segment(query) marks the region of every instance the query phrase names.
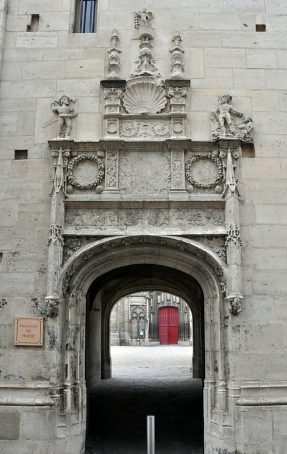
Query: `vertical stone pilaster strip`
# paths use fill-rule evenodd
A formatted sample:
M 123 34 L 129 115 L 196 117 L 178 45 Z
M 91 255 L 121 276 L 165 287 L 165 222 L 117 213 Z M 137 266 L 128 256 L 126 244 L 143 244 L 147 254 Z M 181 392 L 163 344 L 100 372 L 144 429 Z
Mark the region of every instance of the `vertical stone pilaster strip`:
M 170 144 L 171 160 L 171 192 L 186 192 L 185 185 L 185 148 L 183 144 L 178 144 L 172 143 Z
M 105 144 L 105 158 L 106 162 L 105 169 L 106 167 L 105 182 L 105 192 L 119 192 L 119 155 L 120 145 L 117 143 L 113 144 Z
M 57 292 L 58 278 L 62 264 L 63 254 L 63 239 L 64 219 L 65 211 L 64 207 L 65 189 L 65 179 L 63 173 L 63 163 L 62 150 L 60 149 L 58 154 L 58 158 L 53 181 L 53 188 L 51 198 L 50 225 L 48 244 L 48 265 L 47 288 L 47 299 L 58 299 L 59 296 Z
M 236 149 L 236 145 L 239 148 L 240 144 L 236 142 L 236 144 L 229 145 L 227 150 L 220 150 L 221 153 L 227 153 L 226 162 L 226 179 L 224 192 L 225 202 L 225 218 L 227 234 L 226 241 L 226 246 L 228 270 L 227 295 L 225 299 L 229 304 L 230 311 L 234 316 L 241 312 L 242 288 L 241 250 L 240 225 L 239 194 L 234 169 L 234 156 L 238 159 L 239 153 Z

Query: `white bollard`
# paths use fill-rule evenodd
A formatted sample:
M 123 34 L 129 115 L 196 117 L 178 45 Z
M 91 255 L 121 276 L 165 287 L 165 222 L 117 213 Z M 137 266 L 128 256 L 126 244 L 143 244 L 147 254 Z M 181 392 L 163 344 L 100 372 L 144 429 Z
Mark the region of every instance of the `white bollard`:
M 155 416 L 147 416 L 147 454 L 155 454 Z

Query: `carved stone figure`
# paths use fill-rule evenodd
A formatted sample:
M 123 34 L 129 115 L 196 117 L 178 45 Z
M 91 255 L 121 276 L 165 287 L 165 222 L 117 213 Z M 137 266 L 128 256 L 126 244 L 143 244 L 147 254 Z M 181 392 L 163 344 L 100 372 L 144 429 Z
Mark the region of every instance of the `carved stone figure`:
M 176 32 L 176 33 L 172 41 L 173 41 L 173 46 L 170 50 L 171 56 L 171 78 L 174 79 L 179 79 L 183 78 L 184 66 L 184 51 L 182 48 L 182 40 L 181 36 L 179 32 Z
M 32 298 L 32 304 L 33 302 L 32 308 L 35 315 L 41 316 L 46 320 L 49 318 L 53 318 L 57 316 L 58 314 L 59 299 L 55 298 L 47 297 L 44 302 L 39 301 L 38 298 Z
M 140 27 L 144 27 L 146 28 L 151 27 L 152 19 L 153 21 L 153 16 L 152 12 L 149 12 L 145 9 L 142 10 L 137 12 L 134 12 L 134 27 L 135 29 L 139 29 Z
M 229 309 L 231 314 L 234 315 L 238 315 L 242 310 L 241 302 L 243 298 L 242 296 L 235 296 L 231 295 L 231 296 L 226 297 L 225 300 L 229 305 Z
M 52 109 L 58 116 L 58 129 L 57 136 L 63 138 L 69 138 L 71 133 L 72 127 L 72 118 L 76 117 L 77 115 L 74 110 L 72 103 L 76 103 L 76 99 L 63 95 L 57 100 L 52 103 Z
M 108 65 L 108 78 L 111 79 L 115 79 L 119 78 L 120 66 L 120 55 L 121 51 L 119 48 L 119 41 L 120 43 L 119 36 L 117 30 L 113 30 L 111 38 L 111 47 L 108 51 L 109 56 Z
M 253 141 L 251 133 L 253 128 L 253 120 L 249 117 L 244 117 L 244 114 L 234 109 L 231 104 L 232 96 L 228 95 L 224 95 L 218 98 L 218 104 L 215 108 L 211 113 L 211 119 L 212 135 L 213 139 L 226 138 L 236 138 L 245 142 L 251 142 Z M 242 123 L 240 123 L 233 118 L 235 117 L 244 118 Z

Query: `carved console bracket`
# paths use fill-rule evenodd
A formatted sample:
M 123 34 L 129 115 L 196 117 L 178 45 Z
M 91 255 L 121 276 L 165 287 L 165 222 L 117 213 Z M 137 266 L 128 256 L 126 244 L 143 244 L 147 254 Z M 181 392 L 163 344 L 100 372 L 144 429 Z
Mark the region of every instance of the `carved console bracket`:
M 226 302 L 229 306 L 229 310 L 232 315 L 238 315 L 242 310 L 242 304 L 243 296 L 239 295 L 232 295 L 225 297 L 225 299 Z
M 55 297 L 46 297 L 44 302 L 39 301 L 38 298 L 32 298 L 32 309 L 34 314 L 40 316 L 41 316 L 46 320 L 49 318 L 55 318 L 58 314 L 58 307 L 60 302 L 59 298 Z

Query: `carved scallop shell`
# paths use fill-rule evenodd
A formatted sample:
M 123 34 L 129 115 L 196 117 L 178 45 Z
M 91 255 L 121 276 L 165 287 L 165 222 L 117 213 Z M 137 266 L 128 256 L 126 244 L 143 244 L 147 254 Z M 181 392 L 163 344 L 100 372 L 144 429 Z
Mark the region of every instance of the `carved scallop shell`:
M 145 81 L 141 80 L 133 84 L 127 88 L 123 98 L 123 103 L 125 108 L 128 113 L 139 114 L 150 114 L 157 113 L 161 112 L 164 108 L 166 104 L 167 100 L 164 89 L 158 85 L 153 82 L 149 81 Z

